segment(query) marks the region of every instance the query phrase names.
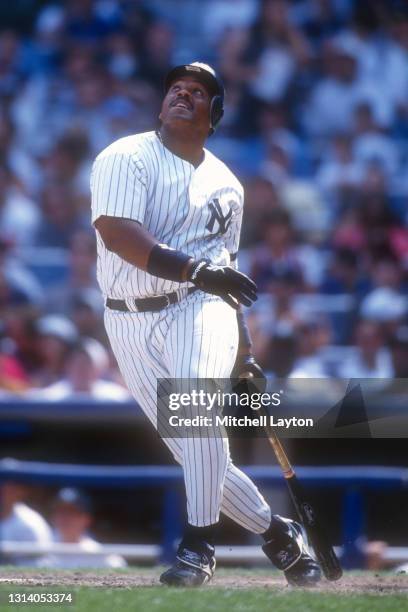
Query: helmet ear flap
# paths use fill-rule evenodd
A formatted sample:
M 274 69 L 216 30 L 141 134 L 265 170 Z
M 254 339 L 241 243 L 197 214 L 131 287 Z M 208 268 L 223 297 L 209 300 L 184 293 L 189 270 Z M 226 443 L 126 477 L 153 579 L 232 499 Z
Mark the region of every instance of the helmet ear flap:
M 213 134 L 224 113 L 223 102 L 223 96 L 217 95 L 212 98 L 210 108 L 210 123 L 211 125 L 210 134 Z

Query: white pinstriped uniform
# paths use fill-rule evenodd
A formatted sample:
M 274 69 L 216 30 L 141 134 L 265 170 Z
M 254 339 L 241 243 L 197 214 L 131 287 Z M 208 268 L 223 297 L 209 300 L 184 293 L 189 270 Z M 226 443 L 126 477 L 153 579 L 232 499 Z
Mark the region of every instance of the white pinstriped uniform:
M 206 257 L 216 264 L 228 265 L 238 248 L 242 217 L 243 191 L 239 182 L 227 167 L 206 149 L 203 162 L 196 168 L 168 150 L 154 131 L 119 139 L 104 150 L 95 160 L 91 178 L 92 204 L 92 222 L 102 215 L 126 218 L 137 221 L 159 241 L 198 259 Z M 97 231 L 98 256 L 97 271 L 98 282 L 105 297 L 125 299 L 131 308 L 131 298 L 153 297 L 178 290 L 181 300 L 158 312 L 121 312 L 105 308 L 105 326 L 118 364 L 130 391 L 155 427 L 157 423 L 157 378 L 229 378 L 235 360 L 238 343 L 238 331 L 235 311 L 220 298 L 198 291 L 186 296 L 189 283 L 178 283 L 155 277 L 129 264 L 106 248 Z M 206 526 L 217 522 L 221 511 L 252 532 L 261 533 L 269 527 L 271 516 L 270 508 L 253 483 L 230 460 L 227 439 L 205 436 L 201 438 L 163 438 L 175 458 L 183 467 L 187 500 L 188 522 L 196 526 Z

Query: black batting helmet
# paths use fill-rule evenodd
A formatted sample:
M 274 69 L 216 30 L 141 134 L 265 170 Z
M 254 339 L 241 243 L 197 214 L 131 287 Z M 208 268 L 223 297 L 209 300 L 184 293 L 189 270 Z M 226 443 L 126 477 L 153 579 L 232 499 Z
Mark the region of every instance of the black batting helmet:
M 200 82 L 205 86 L 211 97 L 210 114 L 210 135 L 214 132 L 224 113 L 224 101 L 225 93 L 223 84 L 213 68 L 206 64 L 197 62 L 177 66 L 170 70 L 166 76 L 164 86 L 166 95 L 173 81 L 185 76 L 193 76 L 196 80 Z

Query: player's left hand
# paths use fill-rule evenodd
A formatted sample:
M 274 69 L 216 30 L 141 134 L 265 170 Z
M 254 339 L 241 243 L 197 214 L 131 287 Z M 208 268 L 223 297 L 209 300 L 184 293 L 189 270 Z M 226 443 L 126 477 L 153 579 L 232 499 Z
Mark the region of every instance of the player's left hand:
M 187 279 L 194 283 L 197 287 L 203 291 L 220 297 L 235 310 L 238 310 L 240 304 L 250 307 L 253 302 L 257 300 L 257 286 L 249 277 L 229 266 L 220 266 L 212 264 L 209 260 L 203 259 L 194 262 L 189 271 L 189 275 Z
M 258 392 L 264 392 L 267 384 L 267 379 L 260 365 L 256 361 L 255 357 L 250 353 L 245 353 L 243 354 L 238 354 L 231 375 L 231 379 L 238 379 L 249 382 L 253 379 Z

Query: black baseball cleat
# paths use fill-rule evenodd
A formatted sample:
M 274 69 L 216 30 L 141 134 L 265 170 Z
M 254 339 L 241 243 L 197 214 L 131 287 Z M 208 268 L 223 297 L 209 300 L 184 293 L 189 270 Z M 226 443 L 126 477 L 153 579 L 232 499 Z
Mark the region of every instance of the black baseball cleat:
M 204 543 L 199 551 L 194 551 L 185 547 L 182 542 L 179 547 L 175 564 L 160 576 L 160 582 L 169 586 L 188 587 L 195 587 L 203 585 L 211 580 L 215 570 L 216 564 L 214 553 L 215 549 L 210 544 Z
M 316 585 L 321 579 L 321 571 L 318 564 L 309 553 L 305 540 L 302 533 L 302 528 L 300 524 L 292 520 L 277 515 L 273 515 L 270 527 L 263 535 L 266 543 L 261 547 L 266 555 L 279 570 L 283 571 L 288 582 L 291 586 L 304 587 L 311 587 Z

